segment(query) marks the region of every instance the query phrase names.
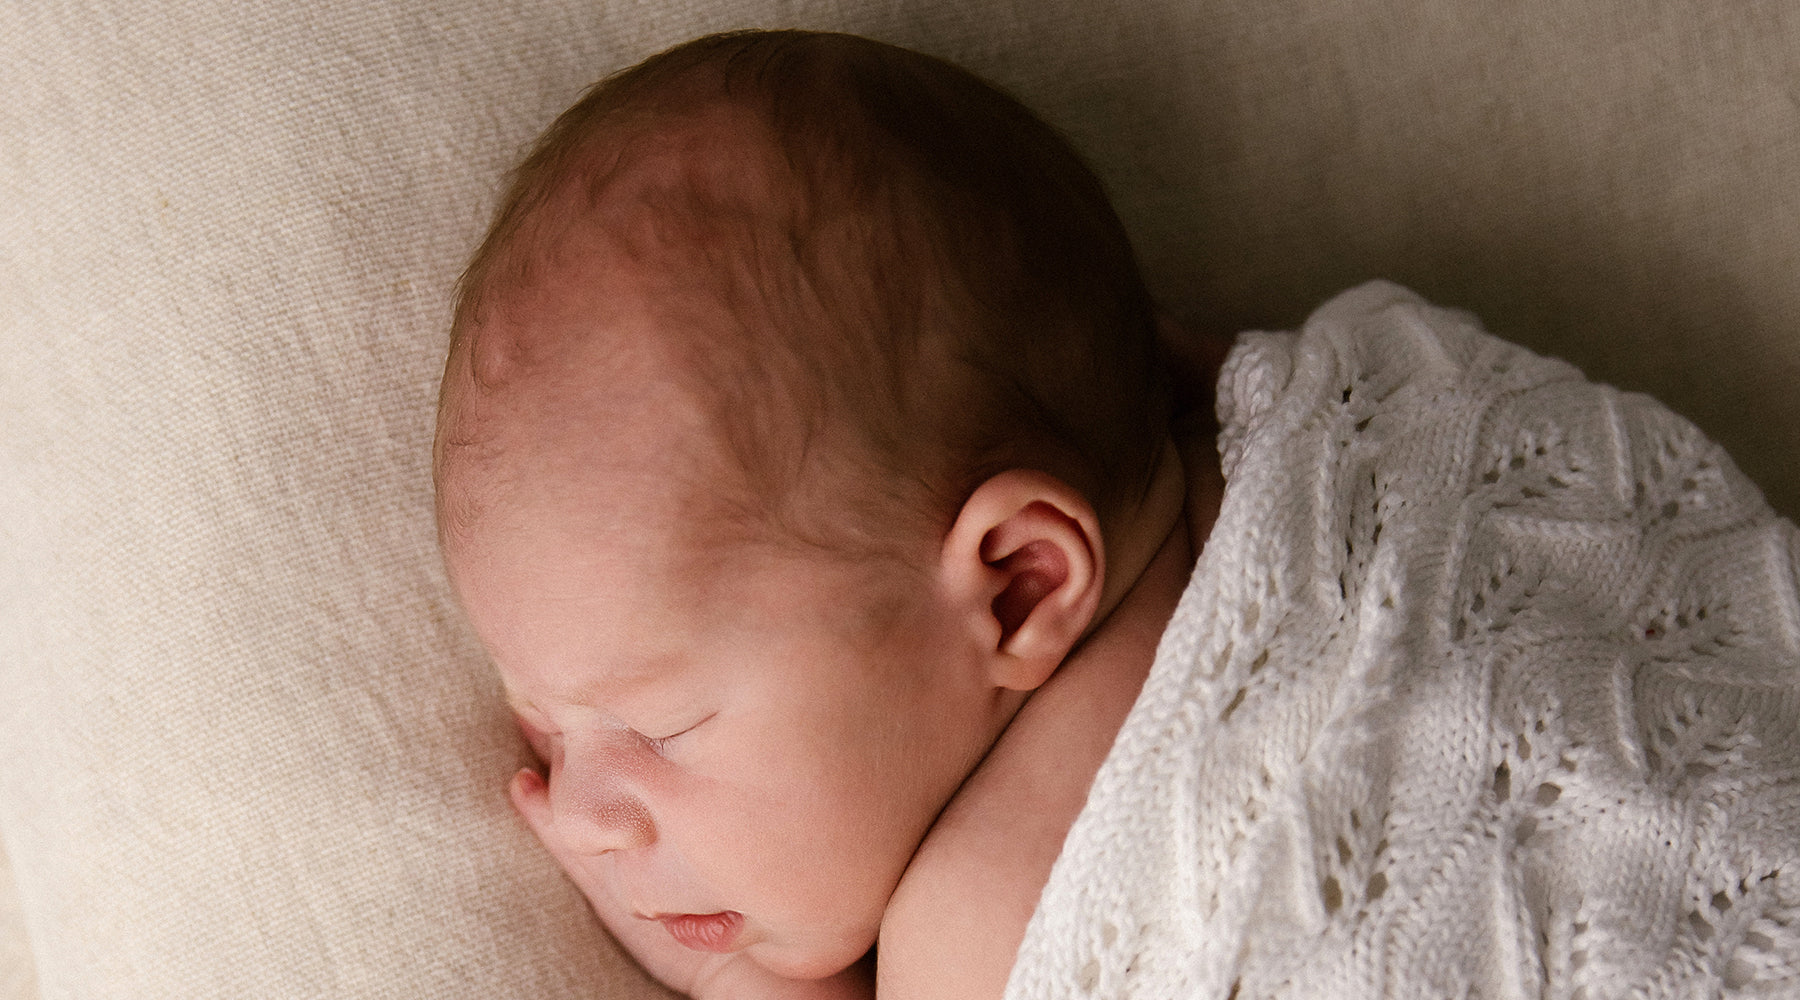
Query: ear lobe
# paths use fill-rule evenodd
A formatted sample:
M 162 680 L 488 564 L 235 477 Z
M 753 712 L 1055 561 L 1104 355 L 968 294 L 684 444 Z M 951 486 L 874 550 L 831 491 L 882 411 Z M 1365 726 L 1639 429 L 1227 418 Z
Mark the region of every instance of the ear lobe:
M 945 542 L 946 569 L 979 625 L 988 683 L 1015 690 L 1032 690 L 1043 683 L 1082 638 L 1098 607 L 1103 577 L 1103 558 L 1097 517 L 1083 496 L 1054 477 L 1028 470 L 1008 470 L 982 483 L 966 502 Z

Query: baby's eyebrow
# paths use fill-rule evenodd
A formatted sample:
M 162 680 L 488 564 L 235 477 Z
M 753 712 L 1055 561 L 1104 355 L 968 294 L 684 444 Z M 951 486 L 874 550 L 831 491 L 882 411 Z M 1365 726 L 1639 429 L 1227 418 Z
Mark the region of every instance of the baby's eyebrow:
M 627 662 L 609 662 L 602 674 L 588 676 L 570 690 L 558 692 L 559 697 L 580 704 L 604 710 L 608 707 L 629 703 L 642 696 L 647 689 L 679 672 L 686 663 L 679 654 L 658 652 L 647 656 L 633 657 Z
M 611 711 L 603 705 L 601 697 L 605 696 L 609 704 L 639 691 L 658 676 L 658 666 L 651 665 L 611 679 L 603 685 L 586 684 L 572 691 L 553 693 L 552 702 L 578 704 L 611 715 Z M 504 701 L 516 716 L 529 716 L 541 719 L 547 718 L 544 710 L 536 703 L 508 686 L 503 691 Z
M 652 692 L 658 682 L 677 675 L 694 664 L 682 651 L 674 649 L 637 650 L 630 657 L 609 658 L 603 667 L 597 663 L 563 663 L 552 669 L 536 671 L 529 676 L 536 678 L 525 688 L 544 700 L 540 705 L 501 673 L 503 699 L 515 714 L 547 719 L 546 704 L 553 707 L 576 706 L 599 712 L 615 721 L 621 708 L 637 704 Z

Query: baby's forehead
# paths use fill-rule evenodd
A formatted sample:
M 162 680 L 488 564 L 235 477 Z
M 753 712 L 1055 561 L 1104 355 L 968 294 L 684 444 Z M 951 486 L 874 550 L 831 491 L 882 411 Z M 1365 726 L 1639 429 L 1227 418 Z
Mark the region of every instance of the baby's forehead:
M 659 495 L 696 474 L 695 463 L 708 455 L 712 433 L 708 414 L 686 382 L 666 371 L 671 362 L 640 350 L 608 350 L 606 345 L 587 342 L 535 368 L 511 371 L 503 382 L 486 384 L 467 376 L 446 391 L 440 419 L 439 474 L 443 488 L 451 491 L 491 484 L 516 484 L 556 496 L 592 498 L 616 506 L 666 503 Z
M 506 380 L 524 368 L 561 364 L 606 364 L 615 357 L 629 363 L 681 364 L 693 355 L 683 338 L 720 338 L 730 323 L 746 275 L 768 269 L 770 234 L 794 231 L 805 193 L 765 125 L 724 104 L 652 126 L 626 127 L 583 146 L 557 178 L 548 181 L 540 202 L 513 232 L 496 265 L 477 275 L 479 307 L 460 319 L 456 347 L 468 349 L 472 377 L 484 387 Z

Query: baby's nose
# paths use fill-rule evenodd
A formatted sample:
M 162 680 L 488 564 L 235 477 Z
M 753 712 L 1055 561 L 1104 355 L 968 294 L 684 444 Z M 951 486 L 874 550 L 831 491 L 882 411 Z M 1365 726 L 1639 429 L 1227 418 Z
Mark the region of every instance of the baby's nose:
M 629 762 L 622 759 L 616 748 L 604 744 L 596 746 L 567 746 L 563 757 L 550 782 L 550 802 L 559 837 L 572 850 L 592 855 L 647 846 L 656 840 L 656 828 L 651 812 L 627 777 Z
M 553 785 L 552 796 L 559 836 L 569 848 L 583 854 L 593 855 L 648 846 L 656 840 L 655 826 L 647 807 L 634 796 L 623 794 L 584 795 L 578 792 L 558 797 Z

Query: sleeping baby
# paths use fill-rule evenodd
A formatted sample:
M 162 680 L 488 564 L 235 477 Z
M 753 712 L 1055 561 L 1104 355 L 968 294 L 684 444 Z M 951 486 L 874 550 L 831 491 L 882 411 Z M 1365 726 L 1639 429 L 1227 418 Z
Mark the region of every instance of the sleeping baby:
M 1320 309 L 1299 335 L 1247 335 L 1230 351 L 1193 346 L 1158 317 L 1101 186 L 1062 139 L 1012 99 L 943 61 L 848 35 L 752 31 L 697 39 L 604 81 L 557 120 L 523 164 L 461 286 L 441 397 L 435 459 L 440 537 L 451 580 L 541 765 L 512 780 L 512 803 L 611 931 L 655 978 L 694 997 L 1315 996 L 1618 995 L 1647 983 L 1672 996 L 1701 984 L 1772 996 L 1800 974 L 1800 636 L 1794 535 L 1704 438 L 1653 403 L 1591 384 L 1389 284 L 1364 285 Z

